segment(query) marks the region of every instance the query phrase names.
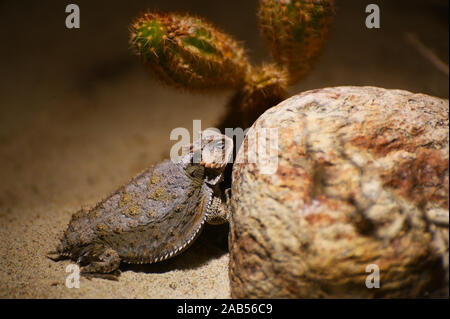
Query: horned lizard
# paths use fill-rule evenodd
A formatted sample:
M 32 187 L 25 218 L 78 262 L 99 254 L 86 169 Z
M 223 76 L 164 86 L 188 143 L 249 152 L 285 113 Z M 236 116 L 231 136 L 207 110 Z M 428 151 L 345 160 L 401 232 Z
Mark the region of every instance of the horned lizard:
M 223 178 L 224 169 L 232 154 L 233 140 L 213 130 L 206 130 L 200 133 L 200 138 L 183 148 L 188 153 L 181 157 L 179 161 L 165 160 L 146 170 L 89 210 L 81 210 L 73 215 L 55 251 L 48 254 L 49 258 L 56 260 L 70 258 L 83 266 L 81 273 L 87 276 L 96 276 L 111 279 L 117 279 L 121 262 L 134 264 L 153 263 L 168 259 L 183 252 L 198 236 L 205 222 L 213 224 L 219 224 L 227 221 L 228 215 L 226 196 L 219 186 Z

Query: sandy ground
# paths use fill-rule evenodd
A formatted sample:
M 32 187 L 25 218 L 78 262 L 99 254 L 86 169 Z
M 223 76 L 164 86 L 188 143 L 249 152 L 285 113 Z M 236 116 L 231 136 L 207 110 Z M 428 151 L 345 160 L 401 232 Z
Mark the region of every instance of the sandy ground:
M 215 125 L 224 111 L 224 105 L 230 92 L 206 96 L 192 95 L 162 87 L 151 79 L 128 49 L 127 26 L 137 13 L 148 7 L 189 10 L 205 16 L 247 43 L 252 59 L 259 61 L 266 57 L 263 44 L 257 35 L 254 13 L 256 1 L 172 1 L 168 4 L 161 1 L 137 1 L 115 4 L 105 1 L 77 1 L 82 10 L 82 28 L 76 31 L 64 29 L 64 5 L 59 1 L 42 1 L 39 5 L 9 0 L 0 2 L 1 39 L 0 62 L 1 81 L 0 90 L 0 291 L 1 298 L 229 298 L 228 277 L 227 228 L 209 226 L 187 252 L 171 260 L 153 265 L 123 267 L 119 282 L 81 278 L 80 289 L 67 289 L 65 283 L 67 261 L 53 262 L 45 257 L 45 253 L 55 247 L 59 233 L 66 227 L 71 215 L 81 207 L 95 204 L 140 171 L 168 156 L 173 141 L 168 140 L 171 129 L 178 127 L 192 128 L 192 119 L 201 119 L 204 128 Z M 335 27 L 320 62 L 309 77 L 292 89 L 292 93 L 320 87 L 343 85 L 371 85 L 409 90 L 449 98 L 448 78 L 425 59 L 405 40 L 405 32 L 413 32 L 448 65 L 448 1 L 432 1 L 417 6 L 413 0 L 394 5 L 382 1 L 382 29 L 369 31 L 363 27 L 365 16 L 363 6 L 340 6 Z M 238 2 L 239 11 L 232 6 Z

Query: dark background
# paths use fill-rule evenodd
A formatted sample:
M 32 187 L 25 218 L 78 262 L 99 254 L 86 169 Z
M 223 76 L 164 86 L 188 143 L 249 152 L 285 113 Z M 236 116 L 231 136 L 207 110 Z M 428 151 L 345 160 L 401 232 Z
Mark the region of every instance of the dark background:
M 206 95 L 193 95 L 161 86 L 148 75 L 128 45 L 128 28 L 133 18 L 146 9 L 188 11 L 205 17 L 246 44 L 252 60 L 257 63 L 270 59 L 257 29 L 256 14 L 257 0 L 216 0 L 112 1 L 74 0 L 81 8 L 81 30 L 65 29 L 66 1 L 0 1 L 0 221 L 1 274 L 8 273 L 8 278 L 0 277 L 1 296 L 20 296 L 29 283 L 28 279 L 43 271 L 43 267 L 55 267 L 43 259 L 46 250 L 53 248 L 56 234 L 65 227 L 70 217 L 80 206 L 94 204 L 143 169 L 167 156 L 174 142 L 169 140 L 170 131 L 176 127 L 192 128 L 192 119 L 202 119 L 204 128 L 216 125 L 225 110 L 225 103 L 231 92 Z M 368 85 L 407 90 L 449 98 L 449 77 L 437 68 L 407 40 L 406 33 L 412 33 L 447 66 L 449 42 L 448 16 L 449 2 L 445 0 L 371 1 L 337 0 L 337 17 L 322 55 L 314 69 L 305 79 L 290 90 L 292 94 L 315 88 L 346 85 Z M 370 3 L 379 4 L 381 9 L 381 29 L 366 29 L 365 24 L 365 7 Z M 48 296 L 47 287 L 34 284 L 29 292 L 30 296 Z M 52 272 L 43 275 L 52 278 Z

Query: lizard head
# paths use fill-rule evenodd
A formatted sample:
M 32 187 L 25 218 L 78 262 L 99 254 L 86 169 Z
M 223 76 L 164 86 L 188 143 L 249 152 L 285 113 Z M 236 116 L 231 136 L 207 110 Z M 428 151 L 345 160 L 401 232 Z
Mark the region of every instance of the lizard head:
M 222 178 L 223 172 L 228 162 L 229 163 L 233 153 L 233 140 L 225 135 L 211 129 L 207 129 L 199 133 L 199 138 L 188 146 L 190 154 L 192 154 L 192 160 L 194 164 L 198 164 L 204 167 L 207 171 L 207 183 L 214 185 L 220 182 Z
M 228 162 L 230 161 L 233 150 L 233 143 L 232 139 L 224 135 L 213 130 L 205 130 L 200 133 L 201 149 L 201 160 L 200 164 L 207 168 L 220 169 L 224 169 Z

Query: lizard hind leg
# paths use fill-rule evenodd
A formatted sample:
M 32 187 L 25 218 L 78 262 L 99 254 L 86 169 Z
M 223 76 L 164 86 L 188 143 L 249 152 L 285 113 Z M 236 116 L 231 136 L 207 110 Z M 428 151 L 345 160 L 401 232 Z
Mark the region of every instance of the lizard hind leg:
M 81 274 L 87 277 L 98 277 L 106 279 L 117 280 L 118 274 L 119 274 L 120 258 L 118 254 L 114 249 L 110 248 L 104 248 L 90 254 L 89 262 L 86 266 L 82 268 Z

